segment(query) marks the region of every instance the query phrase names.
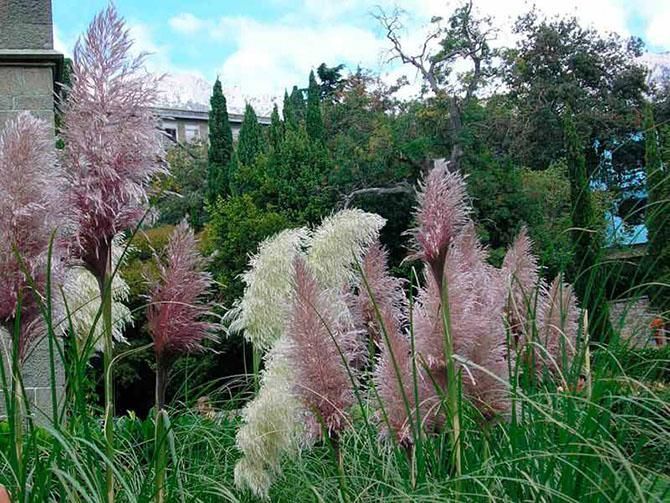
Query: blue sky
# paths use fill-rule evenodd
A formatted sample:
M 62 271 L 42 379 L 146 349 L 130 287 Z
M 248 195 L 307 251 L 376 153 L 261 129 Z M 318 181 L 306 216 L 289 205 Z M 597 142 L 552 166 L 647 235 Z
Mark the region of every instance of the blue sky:
M 150 69 L 161 72 L 198 74 L 211 82 L 219 74 L 226 85 L 238 85 L 248 94 L 277 94 L 296 83 L 303 83 L 309 70 L 324 61 L 330 64 L 345 63 L 352 67 L 360 65 L 389 74 L 393 79 L 409 70 L 386 62 L 385 53 L 388 47 L 371 13 L 379 4 L 388 9 L 398 5 L 408 12 L 406 42 L 410 47 L 420 43 L 422 28 L 433 15 L 446 15 L 456 3 L 443 0 L 169 0 L 118 0 L 114 3 L 126 20 L 139 49 L 154 53 L 149 61 Z M 670 0 L 536 0 L 532 2 L 548 14 L 575 14 L 585 23 L 601 29 L 642 37 L 653 52 L 670 50 Z M 95 13 L 107 5 L 107 0 L 53 0 L 56 48 L 68 53 Z M 510 20 L 529 8 L 526 0 L 474 0 L 479 12 L 493 16 L 501 30 L 499 37 L 501 44 L 509 40 Z

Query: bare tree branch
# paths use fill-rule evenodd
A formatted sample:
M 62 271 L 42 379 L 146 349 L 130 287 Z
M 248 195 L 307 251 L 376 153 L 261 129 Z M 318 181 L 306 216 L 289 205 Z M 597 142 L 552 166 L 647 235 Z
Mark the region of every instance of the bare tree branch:
M 401 194 L 414 194 L 414 187 L 408 183 L 403 181 L 398 183 L 398 184 L 386 187 L 368 187 L 355 190 L 343 197 L 341 204 L 344 209 L 348 208 L 356 197 L 363 195 L 378 195 Z

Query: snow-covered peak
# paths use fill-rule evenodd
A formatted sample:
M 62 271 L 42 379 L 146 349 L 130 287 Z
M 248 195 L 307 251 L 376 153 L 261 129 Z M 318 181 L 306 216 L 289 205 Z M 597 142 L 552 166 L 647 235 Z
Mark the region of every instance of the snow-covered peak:
M 649 68 L 650 72 L 648 79 L 653 83 L 659 83 L 665 81 L 670 81 L 670 51 L 665 51 L 667 52 L 657 53 L 647 52 L 640 57 L 638 61 Z
M 213 84 L 198 75 L 185 73 L 171 73 L 164 76 L 159 86 L 160 94 L 158 106 L 168 108 L 187 110 L 208 111 Z M 237 86 L 227 86 L 223 81 L 223 92 L 227 102 L 228 112 L 235 114 L 243 114 L 246 103 L 250 103 L 259 116 L 269 117 L 275 102 L 280 103 L 277 97 L 267 95 L 263 96 L 251 96 L 244 94 L 241 88 Z

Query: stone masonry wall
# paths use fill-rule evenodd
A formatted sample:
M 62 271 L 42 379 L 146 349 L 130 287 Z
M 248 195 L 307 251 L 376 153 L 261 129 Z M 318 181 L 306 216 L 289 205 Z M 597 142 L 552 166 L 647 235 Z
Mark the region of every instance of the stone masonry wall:
M 0 129 L 3 129 L 6 122 L 22 111 L 29 111 L 34 115 L 45 120 L 50 124 L 54 123 L 53 68 L 49 66 L 26 67 L 22 66 L 5 66 L 0 63 Z
M 7 49 L 35 49 L 40 50 L 53 49 L 52 14 L 51 2 L 46 0 L 0 0 L 0 48 Z

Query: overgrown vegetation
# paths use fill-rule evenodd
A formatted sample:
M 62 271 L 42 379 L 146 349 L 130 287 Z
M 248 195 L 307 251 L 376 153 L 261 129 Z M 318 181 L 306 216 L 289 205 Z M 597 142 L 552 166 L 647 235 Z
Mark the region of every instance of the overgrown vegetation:
M 657 328 L 668 318 L 670 132 L 654 123 L 667 120 L 670 84 L 648 89 L 644 69 L 636 63 L 642 43 L 585 29 L 574 19 L 544 19 L 533 11 L 517 20 L 515 47 L 491 48 L 495 28 L 466 2 L 446 18 L 433 18 L 422 54 L 410 54 L 404 45 L 401 12 L 377 12 L 394 60 L 415 68 L 424 79 L 423 93 L 410 100 L 396 97 L 405 82 L 389 85 L 365 70 L 321 64 L 303 89 L 295 85 L 264 127 L 248 104 L 239 137 L 234 142 L 221 83 L 217 78 L 211 100 L 209 144 L 175 145 L 165 154 L 150 107 L 156 83 L 141 71 L 142 59 L 132 59 L 126 26 L 112 6 L 96 18 L 75 54 L 59 121 L 60 164 L 46 125 L 24 113 L 1 133 L 0 144 L 0 228 L 0 312 L 2 421 L 0 425 L 0 481 L 17 501 L 353 501 L 526 501 L 666 501 L 670 495 L 669 345 L 656 348 L 645 323 L 630 339 L 608 313 L 611 299 L 649 297 Z M 606 247 L 613 232 L 604 215 L 618 215 L 622 227 L 646 220 L 649 242 L 644 259 L 616 256 Z M 24 363 L 39 343 L 46 353 L 44 365 L 51 377 L 47 410 L 37 410 L 24 385 Z M 464 60 L 472 70 L 453 76 L 454 63 Z M 64 368 L 63 398 L 57 369 Z

